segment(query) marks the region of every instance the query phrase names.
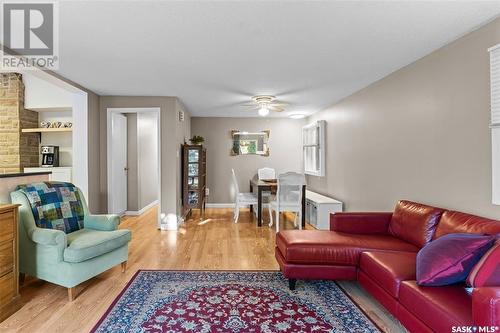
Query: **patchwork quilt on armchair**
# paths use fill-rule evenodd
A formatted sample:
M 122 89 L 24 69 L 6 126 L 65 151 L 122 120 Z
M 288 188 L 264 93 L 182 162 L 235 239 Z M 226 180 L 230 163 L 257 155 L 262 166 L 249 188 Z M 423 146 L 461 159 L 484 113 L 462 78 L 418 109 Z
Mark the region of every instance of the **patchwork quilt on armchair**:
M 17 189 L 25 194 L 29 201 L 35 222 L 36 226 L 45 229 L 55 229 L 63 231 L 67 234 L 84 228 L 84 210 L 78 189 L 75 185 L 65 182 L 40 182 L 18 186 Z

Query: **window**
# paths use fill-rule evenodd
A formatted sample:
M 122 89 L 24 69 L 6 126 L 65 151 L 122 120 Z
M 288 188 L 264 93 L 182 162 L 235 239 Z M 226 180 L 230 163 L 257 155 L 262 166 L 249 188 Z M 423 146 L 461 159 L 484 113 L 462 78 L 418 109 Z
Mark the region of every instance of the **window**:
M 499 44 L 489 49 L 490 55 L 490 70 L 491 102 L 491 123 L 490 125 L 491 129 L 492 151 L 492 203 L 500 206 L 500 44 Z
M 325 172 L 325 121 L 321 120 L 303 127 L 302 133 L 303 141 L 303 149 L 304 171 L 305 174 L 320 176 L 324 176 Z

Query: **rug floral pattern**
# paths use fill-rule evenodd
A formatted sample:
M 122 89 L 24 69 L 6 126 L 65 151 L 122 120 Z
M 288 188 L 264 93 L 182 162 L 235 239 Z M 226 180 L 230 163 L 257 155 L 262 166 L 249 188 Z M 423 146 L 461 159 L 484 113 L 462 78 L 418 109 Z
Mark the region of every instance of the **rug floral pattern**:
M 376 328 L 333 281 L 298 281 L 296 291 L 289 291 L 287 280 L 278 272 L 160 271 L 139 271 L 129 285 L 110 308 L 93 330 L 97 332 L 224 332 L 232 333 L 259 332 L 379 332 Z

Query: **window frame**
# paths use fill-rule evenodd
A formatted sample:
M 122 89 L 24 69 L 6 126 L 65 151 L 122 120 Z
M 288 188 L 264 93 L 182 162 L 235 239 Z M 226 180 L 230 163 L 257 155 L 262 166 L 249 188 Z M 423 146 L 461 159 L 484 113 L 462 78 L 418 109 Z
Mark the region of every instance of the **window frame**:
M 304 173 L 307 175 L 322 177 L 325 176 L 325 154 L 326 150 L 325 143 L 325 135 L 326 121 L 322 120 L 319 120 L 314 122 L 307 125 L 303 126 L 302 131 L 302 143 L 303 165 Z M 318 164 L 319 168 L 315 170 L 307 170 L 307 162 L 306 149 L 311 147 L 317 147 L 317 152 Z M 316 128 L 317 137 L 314 143 L 306 143 L 306 135 L 307 131 L 313 129 L 311 128 Z
M 492 166 L 491 176 L 492 188 L 492 204 L 496 205 L 500 205 L 500 87 L 500 44 L 498 44 L 488 49 L 490 57 L 490 96 L 491 100 L 490 107 L 491 108 L 490 113 L 491 150 Z

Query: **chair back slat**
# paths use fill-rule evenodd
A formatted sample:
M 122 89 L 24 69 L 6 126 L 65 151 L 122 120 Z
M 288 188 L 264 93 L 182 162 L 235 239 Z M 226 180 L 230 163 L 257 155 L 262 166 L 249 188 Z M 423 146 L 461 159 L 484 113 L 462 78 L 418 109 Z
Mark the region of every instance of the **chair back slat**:
M 235 187 L 235 193 L 237 197 L 238 193 L 240 193 L 237 179 L 235 173 L 234 169 L 230 169 L 232 170 L 232 177 L 233 183 Z
M 286 172 L 288 173 L 278 175 L 278 179 L 277 200 L 279 205 L 283 204 L 290 205 L 301 205 L 302 201 L 303 191 L 303 187 L 306 183 L 304 174 L 297 173 L 293 172 Z
M 266 167 L 264 168 L 262 168 L 258 169 L 258 176 L 259 180 L 265 180 L 276 179 L 276 173 L 275 169 Z

